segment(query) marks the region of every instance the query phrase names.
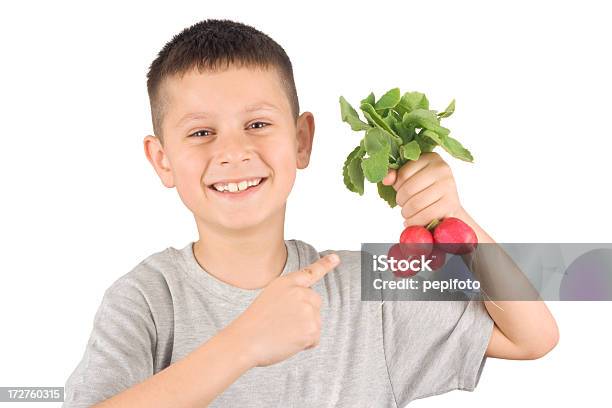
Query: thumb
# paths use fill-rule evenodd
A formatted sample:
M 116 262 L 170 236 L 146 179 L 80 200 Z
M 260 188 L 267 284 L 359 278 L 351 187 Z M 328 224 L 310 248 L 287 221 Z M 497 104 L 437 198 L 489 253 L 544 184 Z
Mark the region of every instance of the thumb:
M 389 170 L 387 174 L 382 181 L 383 184 L 386 185 L 392 185 L 395 183 L 397 175 L 397 173 L 395 169 L 389 169 Z
M 299 286 L 305 287 L 309 287 L 321 279 L 330 271 L 336 267 L 341 262 L 337 254 L 330 254 L 319 259 L 310 265 L 299 270 L 288 274 L 287 277 Z

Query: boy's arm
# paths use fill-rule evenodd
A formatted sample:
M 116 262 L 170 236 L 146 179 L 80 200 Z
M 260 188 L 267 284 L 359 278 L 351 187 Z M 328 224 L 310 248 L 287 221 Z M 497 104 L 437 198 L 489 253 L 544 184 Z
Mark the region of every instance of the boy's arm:
M 80 362 L 66 383 L 66 398 L 62 407 L 75 408 L 98 406 L 143 406 L 148 407 L 163 406 L 186 407 L 206 405 L 251 367 L 252 355 L 251 350 L 241 343 L 243 338 L 231 324 L 204 340 L 185 357 L 155 372 L 157 366 L 170 359 L 170 354 L 161 354 L 160 350 L 172 350 L 164 330 L 170 317 L 165 305 L 171 301 L 165 291 L 164 277 L 147 269 L 138 268 L 117 281 L 107 289 L 95 317 L 92 331 L 84 354 Z M 154 309 L 149 308 L 151 303 L 157 305 Z
M 131 406 L 156 407 L 183 407 L 206 406 L 242 375 L 252 367 L 251 359 L 246 353 L 247 348 L 242 342 L 242 337 L 233 331 L 232 327 L 228 326 L 182 359 L 176 362 L 144 381 L 94 406 L 98 408 Z
M 301 269 L 276 278 L 268 284 L 243 313 L 228 325 L 185 357 L 154 374 L 155 351 L 162 340 L 159 336 L 144 294 L 139 290 L 144 285 L 150 288 L 163 287 L 159 282 L 151 282 L 158 274 L 135 273 L 119 280 L 107 290 L 94 320 L 94 327 L 83 358 L 67 382 L 64 408 L 80 407 L 155 406 L 190 407 L 207 405 L 252 367 L 270 365 L 284 360 L 298 352 L 318 345 L 321 326 L 320 310 L 322 299 L 310 286 L 314 285 L 339 263 L 340 258 L 328 255 Z M 162 309 L 156 309 L 155 314 L 164 321 Z M 147 295 L 149 298 L 160 297 L 160 293 Z
M 271 365 L 284 360 L 302 350 L 318 345 L 320 334 L 320 308 L 322 300 L 318 294 L 310 288 L 336 266 L 340 260 L 336 255 L 328 255 L 302 269 L 274 279 L 239 317 L 190 354 L 144 381 L 96 405 L 99 408 L 130 406 L 159 407 L 183 407 L 206 406 L 251 367 Z
M 509 301 L 499 300 L 491 301 L 485 300 L 484 305 L 495 323 L 486 353 L 489 357 L 509 359 L 533 359 L 542 357 L 555 347 L 559 339 L 559 332 L 556 322 L 544 302 L 540 300 L 526 301 Z M 508 285 L 522 285 L 515 279 L 526 279 L 520 271 L 513 271 L 500 263 L 499 253 L 495 252 L 493 245 L 478 253 L 483 255 L 480 260 L 482 267 L 474 271 L 480 279 L 509 279 Z M 455 215 L 468 224 L 477 235 L 479 243 L 496 243 L 474 220 L 461 206 Z M 493 277 L 491 268 L 496 268 L 497 275 Z M 488 263 L 486 258 L 487 254 L 492 258 Z M 528 298 L 537 298 L 537 292 L 533 296 Z
M 502 250 L 496 251 L 495 241 L 481 228 L 463 208 L 460 203 L 454 178 L 450 167 L 437 152 L 422 153 L 418 160 L 409 161 L 398 170 L 390 169 L 382 183 L 393 187 L 397 191 L 396 198 L 397 203 L 402 209 L 402 215 L 406 220 L 404 226 L 419 225 L 424 226 L 434 219 L 442 219 L 448 217 L 457 217 L 472 227 L 478 238 L 478 243 L 488 243 L 487 247 L 472 259 L 472 254 L 462 255 L 467 264 L 476 265 L 474 272 L 484 288 L 496 286 L 524 295 L 530 286 L 527 279 L 520 270 L 512 267 L 512 262 Z M 532 359 L 541 357 L 550 351 L 557 344 L 559 336 L 557 325 L 544 302 L 540 300 L 528 301 L 484 301 L 487 311 L 495 323 L 486 356 L 509 359 Z M 539 299 L 537 293 L 533 293 L 528 299 Z M 510 260 L 501 265 L 499 261 Z

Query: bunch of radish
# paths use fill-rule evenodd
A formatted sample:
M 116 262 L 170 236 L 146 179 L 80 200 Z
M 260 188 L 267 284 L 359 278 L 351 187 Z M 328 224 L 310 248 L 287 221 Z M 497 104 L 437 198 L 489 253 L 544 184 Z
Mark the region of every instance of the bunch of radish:
M 377 99 L 372 92 L 359 103 L 365 120 L 360 117 L 358 113 L 344 97 L 339 97 L 341 119 L 350 125 L 351 129 L 358 132 L 365 131 L 360 143 L 348 154 L 343 167 L 343 180 L 349 191 L 364 195 L 364 180 L 377 184 L 378 193 L 392 209 L 397 205 L 395 188 L 381 183 L 389 169 L 398 169 L 410 161 L 418 160 L 422 153 L 432 152 L 438 145 L 453 157 L 470 163 L 474 160 L 472 154 L 456 139 L 450 136 L 450 129 L 441 125 L 441 120 L 449 117 L 455 112 L 455 99 L 442 111 L 430 109 L 429 101 L 425 94 L 416 91 L 401 93 L 399 88 L 393 88 Z M 477 244 L 477 237 L 471 227 L 458 218 L 448 217 L 440 221 L 435 219 L 426 226 L 412 226 L 405 228 L 400 237 L 400 243 L 393 245 L 389 251 L 388 256 L 398 260 L 424 256 L 431 260 L 428 265 L 433 269 L 438 269 L 445 263 L 446 253 L 463 254 L 473 251 Z M 405 275 L 415 275 L 412 271 L 393 271 Z
M 398 261 L 402 259 L 409 260 L 422 256 L 431 261 L 428 266 L 433 270 L 437 270 L 444 265 L 446 258 L 446 253 L 462 255 L 474 251 L 478 243 L 476 234 L 471 227 L 458 218 L 448 217 L 441 220 L 434 220 L 425 227 L 421 226 L 410 226 L 405 228 L 400 236 L 399 244 L 393 245 L 387 254 L 389 258 L 393 258 Z M 410 270 L 402 271 L 395 268 L 394 274 L 401 277 L 412 276 L 417 272 Z

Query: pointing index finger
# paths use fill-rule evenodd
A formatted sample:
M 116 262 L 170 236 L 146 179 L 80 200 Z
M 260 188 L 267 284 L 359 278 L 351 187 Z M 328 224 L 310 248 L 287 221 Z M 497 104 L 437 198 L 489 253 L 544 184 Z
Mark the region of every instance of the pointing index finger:
M 338 255 L 334 253 L 335 254 L 329 254 L 324 257 L 319 259 L 313 263 L 302 269 L 292 273 L 291 276 L 295 283 L 301 286 L 308 287 L 314 284 L 325 276 L 330 271 L 338 265 L 340 261 Z

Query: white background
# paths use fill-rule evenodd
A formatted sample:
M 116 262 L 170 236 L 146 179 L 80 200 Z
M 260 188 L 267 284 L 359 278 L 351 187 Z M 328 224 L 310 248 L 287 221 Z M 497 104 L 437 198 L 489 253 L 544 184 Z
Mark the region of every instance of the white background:
M 82 356 L 104 289 L 147 256 L 169 246 L 180 247 L 197 238 L 194 220 L 175 192 L 163 187 L 143 154 L 142 140 L 152 129 L 144 74 L 161 47 L 182 29 L 204 18 L 229 18 L 256 26 L 282 45 L 292 60 L 301 109 L 316 115 L 315 143 L 310 167 L 300 172 L 288 204 L 285 237 L 304 240 L 319 249 L 358 249 L 361 242 L 393 242 L 403 229 L 399 208 L 390 209 L 369 183 L 362 198 L 344 188 L 341 175 L 342 162 L 361 137 L 340 120 L 339 95 L 355 105 L 372 90 L 379 96 L 392 87 L 427 93 L 433 109 L 441 110 L 456 97 L 456 114 L 443 122 L 476 158 L 473 164 L 461 162 L 441 152 L 453 168 L 463 206 L 497 242 L 609 242 L 611 229 L 608 175 L 612 173 L 610 115 L 612 87 L 610 53 L 610 13 L 601 2 L 401 2 L 325 2 L 323 7 L 313 3 L 217 2 L 159 4 L 19 2 L 0 5 L 0 118 L 2 197 L 0 201 L 0 323 L 0 386 L 62 386 Z M 528 362 L 489 359 L 475 393 L 457 391 L 413 402 L 415 408 L 455 403 L 477 407 L 511 407 L 528 404 L 599 406 L 609 399 L 608 370 L 612 355 L 611 302 L 573 303 L 550 302 L 561 331 L 560 345 L 543 359 Z

